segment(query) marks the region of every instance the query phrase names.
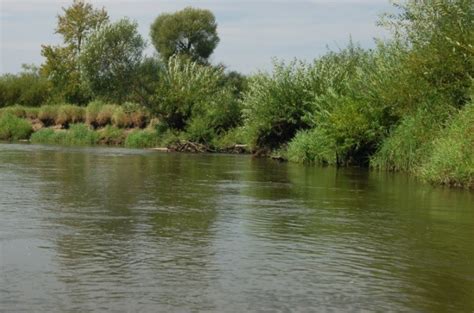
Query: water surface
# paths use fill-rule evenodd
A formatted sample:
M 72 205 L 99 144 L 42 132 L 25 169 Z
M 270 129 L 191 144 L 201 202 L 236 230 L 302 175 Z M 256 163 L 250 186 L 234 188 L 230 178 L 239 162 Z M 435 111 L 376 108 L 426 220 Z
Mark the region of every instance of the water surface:
M 146 151 L 108 148 L 72 148 L 9 144 L 0 144 L 0 312 L 7 312 L 255 312 L 351 312 L 360 310 L 383 312 L 474 312 L 474 197 L 472 192 L 435 187 L 420 183 L 407 176 L 356 169 L 319 168 L 254 159 L 248 156 L 171 154 Z

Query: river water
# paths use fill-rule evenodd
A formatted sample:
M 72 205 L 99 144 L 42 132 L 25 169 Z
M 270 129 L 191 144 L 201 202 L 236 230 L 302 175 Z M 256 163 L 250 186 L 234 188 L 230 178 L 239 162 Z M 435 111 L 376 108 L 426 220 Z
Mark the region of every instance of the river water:
M 74 148 L 13 144 L 0 144 L 0 312 L 352 312 L 356 311 L 397 312 L 474 312 L 474 196 L 472 192 L 436 187 L 421 183 L 405 175 L 371 172 L 364 169 L 336 169 L 287 164 L 245 156 L 176 154 L 111 148 Z

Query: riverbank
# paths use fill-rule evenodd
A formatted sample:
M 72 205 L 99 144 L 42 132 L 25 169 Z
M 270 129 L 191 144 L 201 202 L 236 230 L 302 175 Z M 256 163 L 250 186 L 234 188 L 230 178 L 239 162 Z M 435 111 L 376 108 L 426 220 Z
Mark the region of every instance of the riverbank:
M 160 131 L 160 123 L 158 119 L 152 118 L 150 113 L 145 109 L 135 105 L 119 106 L 93 102 L 86 107 L 82 107 L 70 105 L 52 105 L 35 108 L 15 106 L 0 109 L 0 140 L 27 140 L 32 143 L 41 144 L 74 145 L 105 145 L 132 148 L 152 148 L 180 152 L 214 152 L 237 153 L 250 153 L 248 146 L 235 140 L 227 133 L 217 136 L 210 142 L 196 142 L 189 139 L 188 133 L 169 130 Z
M 225 153 L 252 154 L 258 157 L 267 157 L 281 161 L 287 161 L 299 163 L 318 163 L 311 144 L 307 142 L 299 143 L 300 140 L 309 140 L 300 135 L 288 146 L 279 150 L 256 149 L 238 138 L 235 130 L 217 137 L 209 143 L 191 141 L 185 132 L 160 131 L 160 122 L 154 118 L 143 108 L 129 106 L 128 110 L 118 106 L 103 105 L 99 108 L 93 103 L 86 107 L 68 105 L 50 106 L 35 108 L 16 106 L 0 109 L 0 140 L 16 141 L 21 140 L 37 144 L 51 144 L 67 146 L 83 146 L 102 145 L 132 148 L 148 148 L 160 151 L 202 153 Z M 474 117 L 474 105 L 469 105 L 452 117 L 449 126 L 442 131 L 429 133 L 414 122 L 401 124 L 400 128 L 405 127 L 412 137 L 411 141 L 404 140 L 406 134 L 401 130 L 395 131 L 371 161 L 370 167 L 376 170 L 406 171 L 425 181 L 433 183 L 468 189 L 474 189 L 473 133 Z M 402 164 L 410 162 L 410 158 L 419 158 L 417 167 L 408 164 L 406 168 L 395 168 L 392 164 Z M 308 132 L 310 141 L 318 137 Z M 302 155 L 306 159 L 297 159 Z M 416 170 L 408 170 L 412 166 Z

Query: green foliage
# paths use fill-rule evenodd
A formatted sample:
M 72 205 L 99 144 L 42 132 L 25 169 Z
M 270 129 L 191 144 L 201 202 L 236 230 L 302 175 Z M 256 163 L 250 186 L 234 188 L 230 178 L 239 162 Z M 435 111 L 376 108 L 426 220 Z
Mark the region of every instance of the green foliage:
M 444 123 L 449 117 L 449 107 L 440 104 L 421 107 L 415 113 L 404 116 L 400 122 L 390 134 L 382 143 L 378 150 L 371 159 L 371 164 L 372 168 L 399 171 L 416 172 L 430 154 L 432 147 L 432 141 L 439 135 Z
M 291 139 L 299 129 L 305 128 L 309 126 L 302 118 L 311 110 L 310 102 L 312 98 L 311 93 L 311 85 L 312 81 L 309 74 L 309 66 L 306 64 L 294 62 L 288 65 L 281 63 L 274 63 L 274 69 L 272 75 L 260 73 L 250 78 L 248 91 L 244 94 L 243 101 L 243 111 L 245 122 L 245 126 L 252 146 L 276 148 L 281 144 Z
M 238 128 L 233 128 L 216 136 L 212 139 L 211 146 L 216 148 L 217 150 L 226 151 L 235 147 L 235 145 L 244 145 L 247 142 L 243 128 L 236 127 Z
M 38 118 L 45 126 L 49 126 L 54 125 L 58 116 L 59 107 L 61 106 L 57 105 L 43 105 L 45 106 L 41 106 L 38 114 Z
M 65 105 L 61 105 L 57 108 L 57 112 L 55 120 L 55 125 L 61 125 L 67 128 L 71 124 L 80 123 L 85 121 L 85 112 L 84 108 L 68 104 L 63 104 Z
M 38 106 L 49 100 L 50 96 L 49 88 L 47 80 L 39 74 L 38 70 L 34 67 L 23 66 L 24 69 L 19 75 L 7 74 L 0 76 L 0 107 L 15 105 L 16 104 L 28 106 Z
M 215 137 L 215 133 L 214 129 L 210 128 L 207 121 L 202 118 L 193 118 L 190 122 L 186 129 L 186 134 L 189 141 L 202 143 L 206 144 L 210 143 L 213 138 Z
M 73 145 L 78 145 L 82 146 L 87 145 L 93 145 L 97 143 L 99 139 L 99 135 L 88 127 L 86 124 L 71 124 L 68 130 L 62 130 L 56 131 L 52 129 L 44 128 L 34 133 L 31 137 L 31 142 L 39 144 L 50 144 Z
M 85 80 L 95 96 L 121 103 L 125 102 L 133 90 L 134 82 L 137 76 L 138 70 L 142 60 L 142 54 L 145 47 L 145 42 L 137 30 L 138 24 L 125 18 L 115 23 L 106 25 L 96 32 L 92 34 L 86 43 L 80 57 L 80 64 Z
M 425 179 L 431 182 L 468 188 L 474 188 L 474 102 L 467 104 L 453 119 L 449 125 L 433 143 L 433 150 L 431 155 L 423 165 L 420 171 L 421 176 Z
M 469 98 L 469 88 L 471 79 L 474 75 L 474 2 L 470 0 L 457 0 L 447 1 L 443 0 L 425 1 L 409 0 L 396 5 L 399 10 L 399 14 L 388 14 L 382 23 L 392 28 L 397 39 L 408 43 L 411 48 L 406 65 L 414 76 L 428 85 L 430 89 L 447 96 L 453 104 L 459 106 L 464 104 Z
M 149 112 L 143 107 L 134 103 L 127 102 L 120 106 L 116 105 L 107 104 L 101 101 L 94 101 L 89 103 L 86 109 L 86 123 L 96 128 L 105 126 L 111 124 L 117 127 L 124 128 L 133 127 L 140 128 L 144 128 L 150 120 Z
M 31 133 L 33 132 L 31 124 L 25 120 L 9 113 L 0 115 L 0 140 L 13 140 L 28 139 Z
M 72 124 L 66 133 L 64 144 L 73 145 L 95 145 L 98 141 L 98 134 L 92 130 L 85 124 Z
M 58 21 L 56 33 L 62 35 L 64 44 L 63 46 L 57 46 L 43 45 L 41 54 L 46 59 L 41 68 L 42 74 L 50 80 L 56 100 L 80 104 L 85 103 L 89 98 L 89 92 L 83 83 L 79 64 L 78 60 L 81 53 L 82 46 L 92 33 L 108 22 L 108 16 L 104 9 L 94 9 L 91 4 L 87 3 L 83 0 L 74 0 L 71 6 L 67 8 L 63 8 L 63 14 L 58 16 Z
M 161 77 L 165 71 L 165 65 L 158 58 L 145 57 L 139 65 L 137 69 L 137 73 L 134 80 L 131 82 L 133 85 L 132 89 L 132 93 L 130 96 L 130 101 L 136 102 L 148 107 L 152 106 L 153 103 L 156 96 L 155 93 L 159 85 Z
M 218 132 L 222 129 L 226 129 L 233 126 L 240 118 L 240 111 L 238 104 L 232 96 L 230 88 L 222 87 L 221 83 L 222 75 L 222 69 L 203 65 L 184 59 L 176 57 L 171 57 L 168 63 L 168 66 L 157 91 L 156 103 L 150 108 L 152 112 L 158 116 L 161 121 L 173 129 L 184 130 L 193 118 L 198 118 L 203 119 L 208 123 L 208 127 Z
M 151 26 L 150 35 L 154 46 L 162 58 L 166 61 L 173 55 L 184 55 L 197 62 L 205 63 L 216 47 L 219 42 L 219 38 L 217 32 L 217 25 L 213 13 L 207 10 L 188 7 L 182 10 L 172 14 L 165 13 L 158 16 Z
M 63 15 L 58 15 L 58 24 L 55 32 L 63 36 L 64 42 L 66 44 L 74 49 L 76 55 L 80 54 L 83 43 L 93 32 L 109 21 L 108 15 L 104 8 L 100 9 L 94 9 L 92 5 L 83 0 L 74 0 L 72 5 L 67 8 L 63 8 Z
M 59 133 L 49 128 L 44 128 L 39 130 L 31 135 L 30 141 L 35 144 L 59 144 L 62 142 L 61 135 L 64 135 L 64 132 Z
M 287 150 L 287 157 L 289 161 L 300 163 L 311 163 L 335 165 L 337 164 L 337 152 L 335 140 L 328 134 L 326 129 L 317 127 L 315 129 L 299 131 L 289 144 Z
M 125 141 L 126 136 L 125 131 L 114 126 L 109 125 L 104 128 L 98 131 L 99 139 L 99 144 L 116 145 L 123 145 Z
M 99 126 L 97 120 L 97 118 L 100 112 L 105 105 L 105 103 L 101 101 L 98 100 L 90 102 L 87 106 L 86 111 L 86 123 L 94 127 L 98 127 Z
M 135 130 L 128 134 L 125 141 L 125 146 L 131 148 L 147 148 L 156 147 L 158 144 L 159 140 L 156 132 L 151 131 L 147 130 Z

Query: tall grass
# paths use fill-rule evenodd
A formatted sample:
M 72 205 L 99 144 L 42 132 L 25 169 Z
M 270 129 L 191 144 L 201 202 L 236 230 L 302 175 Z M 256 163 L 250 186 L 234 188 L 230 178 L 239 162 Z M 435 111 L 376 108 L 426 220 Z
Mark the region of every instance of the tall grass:
M 13 140 L 28 139 L 33 131 L 31 124 L 25 120 L 18 117 L 14 115 L 8 113 L 4 114 L 0 117 L 0 140 Z
M 77 106 L 66 104 L 57 107 L 57 111 L 55 119 L 55 124 L 63 126 L 67 128 L 71 124 L 81 123 L 85 121 L 85 112 L 84 108 Z
M 52 129 L 42 129 L 34 133 L 31 137 L 31 142 L 35 143 L 46 144 L 76 145 L 84 146 L 85 145 L 93 145 L 98 143 L 99 138 L 99 134 L 91 129 L 85 124 L 71 124 L 68 130 L 62 130 L 56 131 Z
M 396 171 L 416 172 L 430 154 L 433 147 L 433 141 L 439 134 L 443 127 L 444 123 L 448 118 L 451 110 L 450 107 L 431 103 L 419 108 L 415 113 L 406 115 L 402 119 L 387 138 L 383 142 L 378 150 L 371 159 L 372 168 Z
M 114 126 L 109 125 L 104 128 L 98 131 L 99 141 L 100 144 L 113 145 L 123 145 L 125 141 L 126 137 L 126 134 L 124 130 L 116 127 Z
M 147 148 L 156 147 L 159 143 L 159 139 L 156 132 L 151 131 L 147 130 L 135 130 L 128 134 L 124 143 L 126 147 L 133 148 Z
M 442 131 L 439 137 L 434 140 L 432 153 L 423 164 L 420 170 L 420 176 L 430 182 L 469 188 L 474 188 L 474 102 L 471 102 L 462 109 L 453 119 L 447 128 Z
M 311 130 L 306 130 L 298 132 L 291 142 L 289 144 L 287 150 L 287 156 L 289 161 L 300 163 L 313 163 L 325 165 L 325 164 L 332 165 L 337 165 L 337 155 L 336 144 L 333 138 L 327 134 L 325 129 L 317 127 Z

